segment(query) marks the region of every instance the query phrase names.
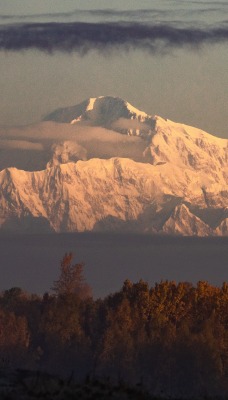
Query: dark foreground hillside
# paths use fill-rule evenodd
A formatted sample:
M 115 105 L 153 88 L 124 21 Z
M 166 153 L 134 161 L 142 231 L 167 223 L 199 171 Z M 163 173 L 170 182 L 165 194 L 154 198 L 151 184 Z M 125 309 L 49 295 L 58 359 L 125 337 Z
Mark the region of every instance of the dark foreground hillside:
M 100 400 L 152 400 L 155 399 L 143 390 L 143 389 L 135 387 L 131 387 L 122 383 L 114 385 L 107 381 L 92 380 L 94 381 L 87 380 L 82 383 L 75 383 L 70 380 L 64 380 L 57 377 L 35 371 L 18 370 L 16 371 L 0 371 L 0 398 L 3 400 L 31 400 L 35 399 L 60 400 L 67 400 L 78 399 L 91 400 L 95 399 Z
M 66 380 L 37 371 L 15 370 L 17 371 L 0 371 L 0 398 L 3 400 L 33 400 L 37 399 L 58 400 L 143 400 L 166 400 L 167 397 L 151 395 L 138 385 L 134 386 L 130 386 L 124 383 L 112 384 L 106 380 L 86 380 L 82 383 L 75 383 L 70 380 Z M 211 400 L 215 397 L 207 396 L 199 396 L 191 399 L 192 400 Z M 226 399 L 222 396 L 216 396 L 216 400 L 221 400 Z M 178 396 L 176 399 L 182 400 L 182 398 Z

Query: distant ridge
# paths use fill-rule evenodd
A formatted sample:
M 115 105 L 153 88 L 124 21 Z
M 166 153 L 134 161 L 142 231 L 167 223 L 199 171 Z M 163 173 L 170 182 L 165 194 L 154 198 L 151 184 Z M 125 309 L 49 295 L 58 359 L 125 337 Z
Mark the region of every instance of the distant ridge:
M 3 168 L 0 174 L 0 226 L 3 231 L 45 232 L 50 231 L 60 232 L 107 231 L 196 236 L 228 236 L 228 140 L 218 138 L 199 129 L 146 114 L 118 97 L 101 97 L 91 98 L 73 107 L 58 109 L 45 117 L 45 122 L 38 126 L 34 126 L 34 136 L 42 137 L 43 152 L 41 158 L 49 159 L 42 171 L 27 171 L 15 168 Z M 26 128 L 22 134 L 26 135 Z

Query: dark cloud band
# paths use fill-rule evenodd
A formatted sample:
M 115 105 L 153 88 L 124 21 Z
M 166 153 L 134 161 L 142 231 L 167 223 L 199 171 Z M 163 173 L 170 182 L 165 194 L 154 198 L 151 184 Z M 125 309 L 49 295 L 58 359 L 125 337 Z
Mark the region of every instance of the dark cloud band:
M 0 50 L 18 51 L 23 50 L 36 49 L 50 53 L 57 51 L 86 53 L 92 49 L 96 49 L 102 52 L 113 49 L 132 49 L 136 48 L 143 49 L 153 52 L 159 52 L 169 48 L 174 48 L 189 47 L 196 48 L 204 44 L 224 43 L 228 41 L 228 26 L 215 27 L 210 29 L 186 28 L 182 28 L 166 25 L 149 25 L 128 23 L 38 23 L 7 25 L 0 26 Z

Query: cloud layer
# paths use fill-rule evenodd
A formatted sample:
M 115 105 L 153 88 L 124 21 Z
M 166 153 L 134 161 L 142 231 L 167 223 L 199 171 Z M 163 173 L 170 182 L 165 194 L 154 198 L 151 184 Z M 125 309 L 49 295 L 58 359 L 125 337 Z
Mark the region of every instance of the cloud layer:
M 2 25 L 0 28 L 0 50 L 17 51 L 35 49 L 49 53 L 57 51 L 66 52 L 77 52 L 82 55 L 93 49 L 103 52 L 116 49 L 120 50 L 141 49 L 146 50 L 153 53 L 166 51 L 171 48 L 181 48 L 186 47 L 195 49 L 205 44 L 226 43 L 228 40 L 228 28 L 226 24 L 219 26 L 205 29 L 195 28 L 181 28 L 169 25 L 151 25 L 131 23 L 85 23 L 81 22 L 67 23 L 50 23 L 33 23 L 9 25 Z
M 42 151 L 43 149 L 43 145 L 40 143 L 36 143 L 24 140 L 1 140 L 0 138 L 0 149 L 10 149 L 25 150 L 29 150 Z
M 83 160 L 93 158 L 109 158 L 117 156 L 126 158 L 130 158 L 136 161 L 146 162 L 146 160 L 143 155 L 147 142 L 138 137 L 124 135 L 104 128 L 79 125 L 64 124 L 52 122 L 44 122 L 39 124 L 16 128 L 4 128 L 0 127 L 0 165 L 0 170 L 9 167 L 14 167 L 26 170 L 38 170 L 60 163 L 72 161 L 79 159 Z M 2 149 L 5 153 L 1 153 Z M 18 150 L 25 150 L 23 152 Z

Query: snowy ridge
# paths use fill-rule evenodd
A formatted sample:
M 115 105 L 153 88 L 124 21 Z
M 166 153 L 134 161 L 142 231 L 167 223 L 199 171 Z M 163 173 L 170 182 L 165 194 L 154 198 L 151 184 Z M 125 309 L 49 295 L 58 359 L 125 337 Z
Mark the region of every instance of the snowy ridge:
M 144 119 L 151 118 L 152 118 L 152 117 L 148 115 L 144 112 L 139 110 L 133 106 L 128 102 L 125 102 L 127 108 L 130 112 L 131 114 L 135 115 L 141 119 L 141 121 L 144 117 Z
M 212 192 L 215 188 L 216 182 L 228 185 L 228 141 L 225 139 L 221 139 L 213 136 L 199 129 L 185 125 L 163 120 L 159 117 L 157 117 L 155 130 L 155 134 L 152 138 L 149 146 L 146 151 L 151 157 L 154 165 L 167 162 L 185 169 L 190 168 L 200 172 L 201 182 L 201 186 L 210 187 Z
M 58 232 L 64 232 L 94 230 L 127 230 L 139 232 L 198 235 L 220 234 L 217 228 L 213 229 L 207 224 L 191 213 L 185 203 L 187 199 L 192 199 L 199 208 L 205 207 L 204 193 L 197 191 L 192 194 L 188 186 L 188 179 L 195 180 L 195 173 L 189 169 L 187 180 L 180 176 L 179 186 L 175 181 L 175 175 L 168 174 L 168 169 L 166 165 L 156 167 L 149 164 L 137 163 L 128 159 L 113 158 L 109 160 L 92 159 L 88 161 L 80 161 L 61 165 L 37 172 L 31 172 L 19 171 L 13 168 L 5 170 L 0 173 L 0 193 L 1 203 L 0 218 L 2 229 L 10 230 L 23 229 L 43 231 L 48 229 Z M 224 202 L 222 185 L 219 192 L 214 195 L 220 198 L 220 203 Z
M 88 111 L 93 110 L 95 101 L 96 101 L 96 98 L 90 98 L 88 102 L 88 106 L 86 107 L 86 111 Z M 99 98 L 101 98 L 100 96 Z
M 163 226 L 163 232 L 168 234 L 172 234 L 190 236 L 192 235 L 197 236 L 208 236 L 213 234 L 213 230 L 199 218 L 190 212 L 190 211 L 185 204 L 181 204 L 176 206 L 174 210 L 168 219 Z
M 205 236 L 212 235 L 228 236 L 228 140 L 215 137 L 199 129 L 146 114 L 120 98 L 108 96 L 96 98 L 91 98 L 76 106 L 56 110 L 45 118 L 57 122 L 47 122 L 19 132 L 22 139 L 32 137 L 28 156 L 23 152 L 21 157 L 17 154 L 17 158 L 12 157 L 13 153 L 8 150 L 8 158 L 1 158 L 0 187 L 0 229 L 5 230 L 36 232 L 52 231 L 59 232 L 88 231 L 124 231 L 165 234 Z M 26 171 L 28 160 L 32 160 L 32 167 L 36 161 L 39 171 Z M 12 133 L 12 140 L 19 135 L 15 129 Z M 16 165 L 24 169 L 10 168 Z

